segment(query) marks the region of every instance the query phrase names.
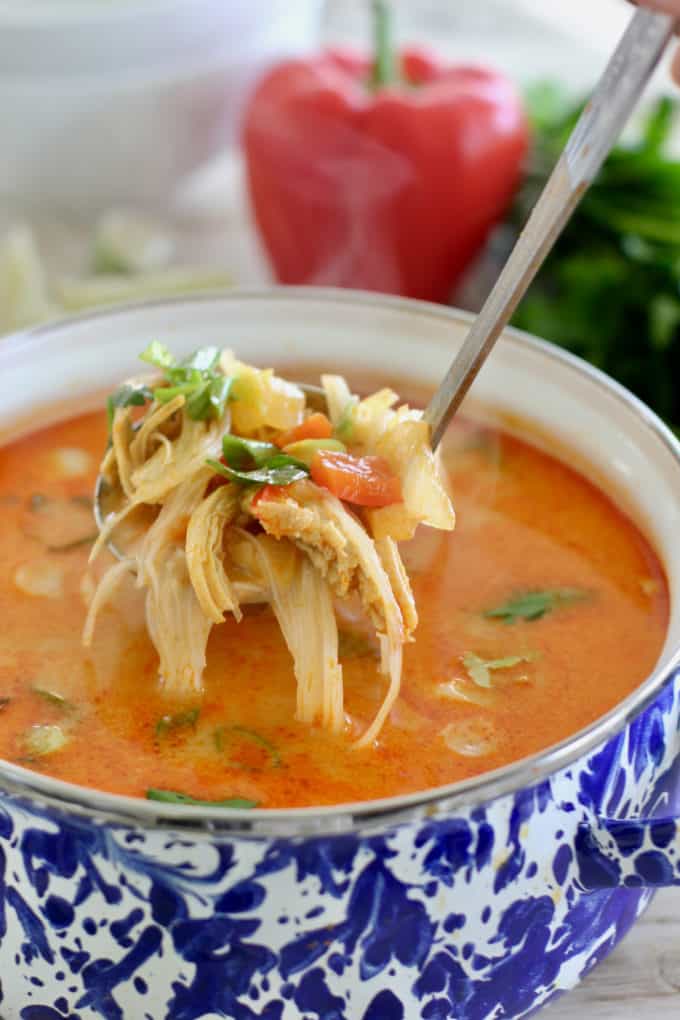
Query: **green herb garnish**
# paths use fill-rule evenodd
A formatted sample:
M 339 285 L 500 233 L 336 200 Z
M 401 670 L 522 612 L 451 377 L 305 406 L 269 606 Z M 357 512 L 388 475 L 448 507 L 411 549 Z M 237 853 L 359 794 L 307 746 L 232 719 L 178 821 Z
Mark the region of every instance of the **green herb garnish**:
M 228 466 L 236 470 L 250 469 L 264 465 L 269 460 L 280 453 L 279 448 L 271 443 L 250 440 L 228 433 L 223 436 L 222 443 L 224 458 Z
M 281 767 L 281 756 L 275 745 L 255 731 L 239 725 L 221 726 L 216 729 L 213 737 L 216 748 L 220 753 L 224 751 L 230 742 L 232 737 L 240 737 L 248 740 L 267 751 L 273 767 Z M 234 767 L 244 767 L 241 763 L 233 759 L 228 759 L 227 764 Z
M 262 466 L 249 471 L 238 470 L 225 465 L 218 461 L 209 459 L 205 462 L 213 468 L 216 472 L 233 481 L 248 485 L 267 485 L 284 486 L 309 476 L 309 468 L 303 462 L 282 453 L 278 453 L 265 462 Z
M 231 377 L 225 377 L 219 369 L 220 349 L 216 347 L 201 348 L 178 363 L 166 346 L 154 340 L 140 356 L 141 360 L 153 365 L 163 371 L 165 385 L 153 389 L 153 398 L 160 403 L 166 403 L 180 395 L 185 396 L 185 406 L 188 416 L 194 420 L 204 420 L 210 418 L 221 418 L 224 414 L 233 381 Z
M 259 802 L 252 800 L 237 797 L 224 800 L 218 800 L 214 801 L 197 799 L 185 794 L 173 791 L 156 789 L 147 789 L 146 798 L 153 801 L 174 804 L 181 804 L 204 807 L 213 807 L 243 809 L 249 809 L 257 807 Z
M 506 623 L 511 624 L 521 620 L 533 621 L 539 619 L 549 612 L 559 607 L 569 605 L 587 599 L 588 593 L 579 589 L 569 588 L 559 588 L 547 590 L 526 592 L 511 599 L 499 606 L 486 610 L 483 614 L 486 618 L 499 619 Z
M 164 737 L 173 731 L 189 728 L 195 729 L 200 713 L 200 708 L 194 708 L 180 713 L 170 715 L 165 715 L 158 720 L 155 727 L 155 734 L 157 738 Z
M 125 383 L 107 398 L 107 414 L 109 433 L 112 427 L 116 409 L 132 406 L 143 406 L 153 399 L 153 393 L 147 385 L 143 384 L 138 384 Z
M 471 680 L 480 687 L 489 689 L 492 685 L 491 671 L 509 669 L 521 664 L 533 661 L 537 657 L 534 653 L 510 656 L 486 661 L 474 653 L 467 653 L 462 660 L 464 666 Z
M 670 151 L 680 112 L 680 103 L 664 97 L 652 106 L 635 140 L 614 148 L 563 231 L 513 318 L 513 324 L 567 348 L 607 372 L 638 395 L 672 425 L 680 426 L 680 249 L 680 159 Z M 583 106 L 572 103 L 557 86 L 535 86 L 527 96 L 534 144 L 525 183 L 516 200 L 512 218 L 519 231 L 554 165 Z
M 154 340 L 147 347 L 139 356 L 140 360 L 152 365 L 163 370 L 176 368 L 177 363 L 175 357 L 167 347 L 158 341 Z M 211 348 L 210 351 L 216 351 L 216 348 Z
M 47 703 L 60 710 L 67 713 L 75 712 L 76 708 L 75 704 L 56 691 L 36 686 L 31 687 L 31 692 Z

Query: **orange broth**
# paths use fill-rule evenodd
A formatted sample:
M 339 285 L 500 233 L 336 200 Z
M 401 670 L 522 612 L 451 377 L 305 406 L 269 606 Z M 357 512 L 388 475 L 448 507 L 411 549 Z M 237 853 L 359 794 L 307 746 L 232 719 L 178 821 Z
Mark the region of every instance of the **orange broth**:
M 157 682 L 157 656 L 145 632 L 142 595 L 126 581 L 113 607 L 101 612 L 91 652 L 80 645 L 90 581 L 85 580 L 89 547 L 65 527 L 57 529 L 65 549 L 48 551 L 40 528 L 53 505 L 65 514 L 91 493 L 106 434 L 104 416 L 92 413 L 40 431 L 0 449 L 0 619 L 0 732 L 0 756 L 68 781 L 111 792 L 143 797 L 150 787 L 178 791 L 206 801 L 245 796 L 265 807 L 324 805 L 398 795 L 463 779 L 551 746 L 599 717 L 637 687 L 656 664 L 668 620 L 668 594 L 662 567 L 646 539 L 603 493 L 562 463 L 517 438 L 463 421 L 456 422 L 443 449 L 458 520 L 452 535 L 424 529 L 402 549 L 421 617 L 415 642 L 406 648 L 401 696 L 375 747 L 359 752 L 350 745 L 377 711 L 386 682 L 377 671 L 374 639 L 352 606 L 342 610 L 340 620 L 348 726 L 341 739 L 296 722 L 293 664 L 269 608 L 249 609 L 240 625 L 229 618 L 210 637 L 204 699 L 189 705 L 169 704 Z M 584 597 L 555 607 L 538 619 L 509 622 L 483 614 L 524 592 L 576 588 Z M 29 595 L 15 587 L 16 570 L 37 563 L 54 567 L 64 594 Z M 38 757 L 27 748 L 26 734 L 36 725 L 60 726 L 69 740 L 62 749 Z M 89 470 L 68 478 L 54 466 L 62 448 L 75 448 L 90 454 Z M 491 686 L 480 686 L 469 673 L 470 653 L 484 660 L 523 659 L 489 670 Z M 164 716 L 185 712 L 183 726 L 157 726 Z M 453 734 L 454 751 L 441 733 Z

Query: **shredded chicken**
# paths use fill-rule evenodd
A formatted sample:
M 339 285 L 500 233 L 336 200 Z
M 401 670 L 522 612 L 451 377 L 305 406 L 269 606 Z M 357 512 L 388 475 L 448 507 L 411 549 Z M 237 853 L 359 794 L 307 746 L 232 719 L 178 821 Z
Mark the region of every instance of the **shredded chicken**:
M 397 541 L 411 537 L 419 523 L 450 530 L 455 520 L 442 472 L 429 446 L 428 430 L 419 412 L 396 406 L 397 395 L 387 388 L 359 401 L 341 376 L 322 377 L 335 446 L 355 456 L 379 456 L 399 482 L 404 500 L 386 506 L 353 508 L 314 480 L 270 442 L 299 427 L 309 413 L 302 390 L 267 370 L 259 370 L 236 360 L 231 352 L 207 349 L 178 364 L 162 345 L 151 345 L 143 358 L 168 373 L 163 393 L 152 396 L 145 382 L 141 399 L 126 400 L 134 379 L 115 401 L 110 443 L 100 468 L 110 493 L 118 494 L 93 551 L 94 559 L 124 519 L 143 519 L 143 529 L 126 551 L 126 558 L 106 571 L 90 603 L 83 639 L 91 644 L 97 616 L 129 574 L 146 592 L 146 627 L 159 655 L 159 681 L 172 697 L 195 697 L 202 689 L 209 633 L 230 613 L 240 621 L 243 604 L 260 600 L 270 603 L 292 656 L 297 687 L 297 720 L 342 733 L 346 720 L 334 601 L 356 597 L 378 633 L 386 689 L 381 703 L 355 745 L 363 748 L 376 740 L 400 691 L 403 643 L 413 639 L 419 616 Z M 239 464 L 221 461 L 222 439 L 226 433 L 243 441 L 224 448 L 238 451 Z M 261 474 L 249 485 L 248 460 Z M 282 457 L 292 475 L 277 474 Z M 265 462 L 274 455 L 270 485 Z

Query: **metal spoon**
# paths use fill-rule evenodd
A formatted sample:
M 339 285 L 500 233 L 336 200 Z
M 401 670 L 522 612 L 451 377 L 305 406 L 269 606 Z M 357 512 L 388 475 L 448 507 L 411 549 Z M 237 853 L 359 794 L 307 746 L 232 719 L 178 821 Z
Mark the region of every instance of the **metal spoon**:
M 572 133 L 564 150 L 508 260 L 446 375 L 425 411 L 425 420 L 430 424 L 432 448 L 436 449 L 450 421 L 492 348 L 614 144 L 660 59 L 677 25 L 671 17 L 640 8 L 633 17 Z
M 424 418 L 430 426 L 432 448 L 436 449 L 450 421 L 499 336 L 615 142 L 660 59 L 677 25 L 671 17 L 640 8 L 633 17 L 575 128 L 504 268 L 448 371 L 425 411 Z M 102 529 L 106 514 L 103 506 L 106 484 L 100 475 L 95 485 L 94 514 L 98 529 Z M 311 406 L 323 406 L 324 394 L 317 386 L 301 385 Z M 107 544 L 114 555 L 122 559 L 122 552 L 111 541 Z

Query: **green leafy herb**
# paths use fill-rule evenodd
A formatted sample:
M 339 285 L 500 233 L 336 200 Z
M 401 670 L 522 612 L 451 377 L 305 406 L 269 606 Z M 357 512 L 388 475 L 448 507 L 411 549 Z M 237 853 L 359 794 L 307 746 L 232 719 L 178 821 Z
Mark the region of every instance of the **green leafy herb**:
M 279 453 L 273 456 L 260 467 L 249 471 L 243 471 L 231 468 L 218 461 L 209 459 L 205 462 L 218 473 L 234 481 L 249 485 L 267 485 L 284 486 L 309 476 L 309 468 L 303 462 L 284 454 Z
M 158 720 L 155 727 L 155 734 L 157 738 L 165 737 L 170 733 L 179 730 L 189 728 L 195 729 L 200 713 L 200 708 L 194 708 L 180 713 L 169 715 L 165 715 Z
M 233 379 L 223 375 L 219 369 L 220 349 L 214 346 L 199 349 L 179 363 L 166 346 L 154 340 L 140 356 L 142 360 L 162 370 L 166 384 L 153 389 L 153 396 L 159 403 L 166 403 L 180 395 L 185 397 L 187 415 L 194 420 L 223 417 L 229 398 Z
M 125 383 L 107 398 L 107 415 L 109 430 L 110 433 L 112 427 L 116 409 L 131 406 L 143 406 L 149 401 L 153 399 L 153 394 L 150 388 L 144 384 L 137 384 Z
M 174 804 L 181 804 L 204 807 L 214 807 L 244 809 L 250 809 L 258 806 L 258 801 L 238 797 L 222 800 L 200 800 L 179 792 L 157 789 L 147 789 L 146 798 L 153 801 Z
M 481 688 L 490 688 L 492 684 L 491 672 L 497 670 L 510 669 L 520 664 L 533 661 L 536 657 L 535 653 L 521 655 L 517 655 L 491 660 L 485 660 L 474 653 L 467 653 L 462 660 L 464 666 L 471 680 Z
M 255 731 L 239 725 L 221 726 L 214 731 L 214 742 L 216 748 L 221 754 L 235 738 L 241 738 L 249 741 L 265 750 L 268 754 L 273 767 L 281 767 L 281 756 L 275 745 Z M 229 759 L 227 764 L 234 767 L 244 767 L 241 762 L 234 759 Z
M 32 693 L 54 707 L 59 709 L 64 712 L 69 713 L 75 712 L 76 708 L 75 704 L 56 691 L 36 686 L 31 687 Z
M 148 346 L 139 356 L 140 360 L 162 369 L 171 369 L 177 366 L 176 359 L 167 347 L 158 341 L 153 340 Z
M 229 467 L 239 470 L 262 466 L 269 460 L 281 452 L 274 444 L 245 439 L 228 433 L 223 436 L 222 443 L 224 458 Z
M 680 426 L 680 249 L 680 159 L 667 155 L 674 128 L 679 121 L 680 103 L 663 97 L 651 108 L 634 142 L 614 148 L 565 228 L 514 317 L 513 324 L 567 348 L 607 372 L 636 393 L 672 425 Z M 533 130 L 533 145 L 528 176 L 517 198 L 512 217 L 514 228 L 520 230 L 581 111 L 581 103 L 573 104 L 557 86 L 545 85 L 532 88 L 527 98 Z
M 4 697 L 0 697 L 0 712 L 6 709 L 11 702 L 11 698 L 6 696 L 2 696 Z
M 488 618 L 499 619 L 506 623 L 512 624 L 520 620 L 533 621 L 539 619 L 549 612 L 559 607 L 569 605 L 587 599 L 589 594 L 583 590 L 572 588 L 558 588 L 557 589 L 530 591 L 519 595 L 498 606 L 485 611 L 483 615 Z

